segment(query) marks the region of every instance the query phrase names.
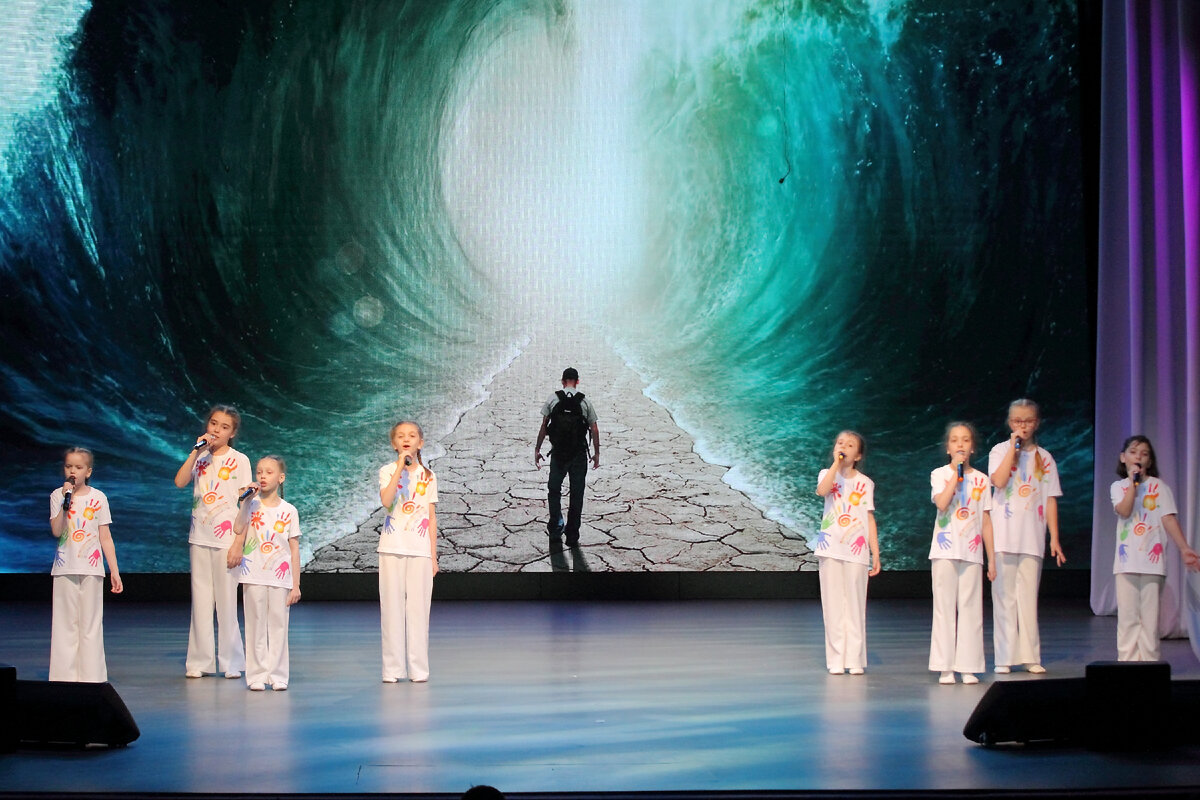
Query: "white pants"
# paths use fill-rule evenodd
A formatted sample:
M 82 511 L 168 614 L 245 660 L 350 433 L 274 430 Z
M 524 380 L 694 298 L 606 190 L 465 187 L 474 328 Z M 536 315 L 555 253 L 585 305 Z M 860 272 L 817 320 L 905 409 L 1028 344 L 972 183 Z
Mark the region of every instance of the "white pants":
M 289 607 L 286 601 L 291 590 L 279 587 L 250 584 L 244 584 L 242 588 L 246 643 L 246 681 L 248 685 L 259 683 L 285 687 L 289 682 L 289 660 L 288 639 Z
M 1165 580 L 1163 576 L 1143 574 L 1117 573 L 1115 577 L 1117 604 L 1117 638 L 1118 660 L 1123 661 L 1160 661 L 1159 611 L 1160 597 Z
M 51 645 L 49 669 L 49 681 L 102 682 L 108 681 L 103 642 L 103 577 L 91 575 L 60 575 L 53 578 Z
M 245 668 L 245 658 L 237 612 L 237 567 L 230 569 L 226 568 L 227 549 L 189 545 L 190 557 L 192 602 L 188 649 L 185 664 L 186 672 L 216 673 L 241 673 Z M 216 645 L 213 620 L 214 607 L 220 638 L 218 649 Z
M 824 621 L 827 668 L 831 670 L 866 668 L 865 608 L 869 568 L 865 565 L 827 557 L 818 559 L 822 609 Z
M 383 676 L 384 680 L 408 678 L 417 681 L 425 680 L 429 677 L 428 648 L 429 619 L 433 579 L 432 558 L 379 553 L 379 585 L 381 616 Z
M 929 665 L 930 670 L 941 672 L 979 673 L 985 671 L 985 662 L 983 642 L 982 582 L 982 565 L 955 559 L 936 558 L 931 560 L 933 615 Z
M 996 579 L 992 582 L 994 641 L 994 660 L 996 666 L 1006 666 L 1041 663 L 1037 610 L 1038 593 L 1042 564 L 1042 558 L 1025 554 L 999 553 L 995 554 Z

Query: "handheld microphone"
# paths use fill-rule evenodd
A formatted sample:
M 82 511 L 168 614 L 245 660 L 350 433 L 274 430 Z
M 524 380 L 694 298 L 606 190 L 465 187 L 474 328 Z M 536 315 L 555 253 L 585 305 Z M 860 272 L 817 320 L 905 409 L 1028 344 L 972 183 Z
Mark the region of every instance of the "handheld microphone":
M 196 443 L 193 447 L 193 451 L 199 451 L 208 446 L 207 440 L 202 438 L 201 440 L 196 442 Z
M 1019 437 L 1015 442 L 1014 447 L 1018 453 L 1021 449 L 1021 440 Z
M 240 503 L 244 501 L 251 496 L 256 492 L 258 487 L 253 485 L 249 487 L 239 496 L 238 501 Z
M 964 466 L 961 462 L 957 466 L 957 480 L 961 483 L 964 479 Z
M 406 454 L 404 458 L 404 463 L 405 467 L 411 466 L 413 462 L 412 461 L 412 457 Z
M 839 452 L 837 455 L 838 462 L 844 460 L 844 454 Z
M 1141 481 L 1141 465 L 1139 464 L 1132 465 L 1136 468 L 1137 472 L 1131 472 L 1132 484 L 1135 489 L 1140 483 Z
M 76 484 L 76 480 L 73 476 L 66 479 L 71 483 L 72 487 L 71 489 L 64 492 L 63 507 L 64 509 L 69 511 L 74 488 Z

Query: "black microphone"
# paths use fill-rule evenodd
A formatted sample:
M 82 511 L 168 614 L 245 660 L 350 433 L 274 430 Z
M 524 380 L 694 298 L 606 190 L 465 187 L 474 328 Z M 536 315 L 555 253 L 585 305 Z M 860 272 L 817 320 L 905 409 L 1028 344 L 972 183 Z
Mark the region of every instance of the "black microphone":
M 1021 442 L 1020 438 L 1019 438 L 1015 440 L 1015 445 L 1014 443 L 1015 450 L 1019 452 L 1021 449 Z
M 251 496 L 256 492 L 258 487 L 253 485 L 249 487 L 239 496 L 238 501 L 240 503 L 244 501 Z
M 1141 478 L 1141 472 L 1140 474 L 1141 467 L 1140 463 L 1132 465 L 1139 471 L 1135 472 L 1131 472 L 1130 475 L 1132 482 L 1133 487 L 1136 488 L 1140 484 Z
M 72 487 L 71 489 L 64 492 L 63 509 L 69 511 L 74 488 L 76 484 L 76 480 L 73 476 L 66 479 L 71 483 Z
M 208 445 L 207 439 L 202 439 L 195 444 L 192 451 L 198 451 L 202 449 Z
M 957 476 L 958 482 L 962 482 L 964 478 L 964 465 L 960 462 L 957 466 Z
M 406 468 L 412 465 L 412 457 L 406 454 L 404 458 L 404 464 Z

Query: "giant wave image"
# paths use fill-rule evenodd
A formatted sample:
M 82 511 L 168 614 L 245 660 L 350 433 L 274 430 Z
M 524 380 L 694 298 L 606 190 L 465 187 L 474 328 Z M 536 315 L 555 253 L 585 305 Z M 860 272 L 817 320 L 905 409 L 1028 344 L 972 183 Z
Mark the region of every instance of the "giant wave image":
M 973 419 L 990 445 L 1001 438 L 1008 399 L 1029 395 L 1044 403 L 1043 442 L 1061 465 L 1064 547 L 1082 563 L 1091 526 L 1092 428 L 1091 307 L 1084 246 L 1075 9 L 1072 2 L 844 0 L 501 0 L 205 3 L 19 0 L 0 26 L 0 61 L 13 78 L 0 87 L 0 276 L 5 354 L 0 370 L 0 488 L 0 571 L 46 571 L 53 553 L 45 509 L 64 446 L 81 443 L 97 451 L 95 481 L 110 497 L 123 572 L 184 571 L 188 497 L 170 482 L 212 403 L 233 402 L 245 414 L 241 450 L 288 455 L 288 490 L 304 521 L 305 554 L 354 531 L 375 511 L 374 469 L 388 457 L 386 428 L 401 416 L 423 421 L 430 455 L 528 341 L 567 319 L 596 332 L 589 347 L 613 349 L 643 380 L 646 392 L 771 520 L 813 536 L 821 509 L 811 489 L 840 428 L 867 435 L 885 568 L 924 569 L 932 522 L 928 483 L 946 421 Z M 531 409 L 553 385 L 529 386 Z

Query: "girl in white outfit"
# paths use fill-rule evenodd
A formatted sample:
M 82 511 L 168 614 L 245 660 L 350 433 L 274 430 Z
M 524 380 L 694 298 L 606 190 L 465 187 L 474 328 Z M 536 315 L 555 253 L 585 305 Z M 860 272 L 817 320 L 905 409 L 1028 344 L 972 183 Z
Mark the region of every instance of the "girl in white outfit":
M 52 572 L 53 580 L 52 618 L 49 681 L 106 682 L 107 675 L 103 638 L 103 597 L 104 561 L 109 565 L 112 593 L 118 594 L 124 591 L 110 530 L 111 518 L 107 497 L 88 483 L 93 469 L 93 453 L 85 447 L 71 447 L 64 454 L 64 484 L 50 495 L 50 531 L 58 540 Z
M 1036 674 L 1046 673 L 1041 658 L 1037 611 L 1038 591 L 1048 529 L 1050 553 L 1060 567 L 1066 560 L 1059 539 L 1057 497 L 1062 495 L 1056 464 L 1050 453 L 1038 446 L 1036 436 L 1040 421 L 1038 404 L 1028 399 L 1019 399 L 1010 403 L 1007 423 L 1011 432 L 1010 438 L 990 450 L 988 469 L 994 488 L 991 514 L 994 538 L 996 579 L 992 583 L 995 673 L 1008 674 L 1013 665 L 1024 664 L 1027 671 Z
M 1188 544 L 1177 519 L 1177 510 L 1170 487 L 1158 477 L 1155 454 L 1148 437 L 1136 435 L 1125 440 L 1116 472 L 1121 479 L 1110 485 L 1110 498 L 1118 518 L 1114 569 L 1117 600 L 1117 639 L 1118 659 L 1122 661 L 1156 661 L 1160 659 L 1159 602 L 1166 571 L 1164 530 L 1179 549 L 1185 565 L 1192 570 L 1200 570 L 1200 557 Z
M 438 499 L 436 477 L 424 464 L 422 459 L 423 431 L 415 422 L 403 421 L 392 427 L 390 439 L 397 458 L 379 469 L 380 501 L 388 512 L 383 525 L 378 548 L 383 668 L 383 683 L 395 683 L 405 678 L 422 683 L 429 678 L 428 636 L 433 577 L 438 573 L 436 504 Z
M 192 604 L 188 647 L 185 663 L 186 678 L 197 678 L 220 671 L 229 679 L 239 678 L 245 667 L 245 658 L 237 611 L 238 571 L 227 567 L 227 552 L 234 537 L 233 522 L 238 510 L 237 499 L 246 488 L 253 484 L 249 459 L 230 445 L 240 429 L 240 415 L 232 406 L 218 405 L 210 410 L 205 433 L 198 438 L 174 478 L 177 488 L 194 487 L 189 535 L 189 550 Z M 217 633 L 213 624 L 214 610 L 217 618 Z
M 877 575 L 881 570 L 873 497 L 874 483 L 857 469 L 865 455 L 865 441 L 860 434 L 847 430 L 838 434 L 833 449 L 831 466 L 819 473 L 816 493 L 825 499 L 824 511 L 815 547 L 819 565 L 819 576 L 825 632 L 827 668 L 830 674 L 839 675 L 848 670 L 853 675 L 863 675 L 867 663 L 865 629 L 865 606 L 868 577 Z
M 300 600 L 299 523 L 296 507 L 282 499 L 282 485 L 286 477 L 286 464 L 281 456 L 269 455 L 260 459 L 256 467 L 257 484 L 249 489 L 234 523 L 235 539 L 227 554 L 227 566 L 239 569 L 243 595 L 246 644 L 246 682 L 251 691 L 263 691 L 268 684 L 275 692 L 288 689 L 290 670 L 288 643 L 289 608 Z
M 978 433 L 969 422 L 952 422 L 947 427 L 943 443 L 950 463 L 931 472 L 931 498 L 938 510 L 930 552 L 933 600 L 933 616 L 929 669 L 940 673 L 939 684 L 955 684 L 955 672 L 960 673 L 964 684 L 978 684 L 977 674 L 985 670 L 982 605 L 982 573 L 985 553 L 989 580 L 995 579 L 995 571 L 991 518 L 987 512 L 991 507 L 991 485 L 987 475 L 971 466 L 970 457 L 975 452 Z

